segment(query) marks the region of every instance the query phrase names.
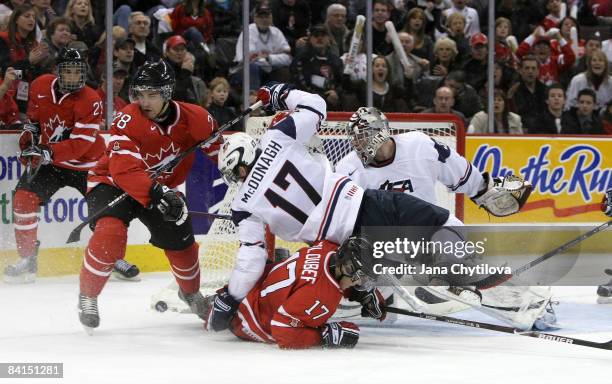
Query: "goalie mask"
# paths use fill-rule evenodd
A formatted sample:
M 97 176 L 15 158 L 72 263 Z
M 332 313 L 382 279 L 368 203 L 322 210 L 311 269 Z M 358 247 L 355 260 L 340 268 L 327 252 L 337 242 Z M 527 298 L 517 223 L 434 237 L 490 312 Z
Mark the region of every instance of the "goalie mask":
M 147 62 L 138 69 L 130 84 L 129 93 L 130 102 L 134 103 L 141 91 L 150 91 L 157 92 L 161 95 L 162 99 L 166 102 L 170 101 L 175 87 L 175 73 L 171 66 L 162 59 L 157 62 Z
M 341 268 L 342 275 L 348 277 L 362 288 L 369 289 L 374 287 L 375 276 L 372 271 L 372 260 L 373 248 L 371 243 L 362 237 L 356 236 L 351 236 L 338 249 L 336 257 L 336 268 Z
M 243 165 L 250 168 L 256 160 L 259 154 L 256 140 L 246 133 L 241 132 L 230 135 L 225 140 L 219 151 L 218 158 L 218 167 L 222 175 L 225 182 L 229 185 L 240 181 L 238 170 L 238 165 Z
M 76 92 L 85 87 L 87 68 L 86 56 L 78 50 L 73 48 L 62 49 L 59 55 L 57 63 L 57 74 L 59 91 L 65 94 Z
M 367 166 L 373 162 L 378 150 L 384 143 L 390 139 L 390 135 L 389 124 L 386 116 L 377 109 L 373 107 L 361 107 L 351 116 L 348 126 L 350 141 L 353 148 L 358 154 L 364 166 Z

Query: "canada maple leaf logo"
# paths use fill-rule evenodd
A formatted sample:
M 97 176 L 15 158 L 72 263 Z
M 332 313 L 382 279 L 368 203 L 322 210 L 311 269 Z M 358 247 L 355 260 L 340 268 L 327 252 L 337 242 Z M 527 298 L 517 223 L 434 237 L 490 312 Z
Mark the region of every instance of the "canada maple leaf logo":
M 53 118 L 49 118 L 48 122 L 44 123 L 45 131 L 49 130 L 53 132 L 49 137 L 49 142 L 53 143 L 60 142 L 64 137 L 64 133 L 69 129 L 65 125 L 65 120 L 60 120 L 59 116 L 56 114 Z
M 148 167 L 147 171 L 150 173 L 154 173 L 163 167 L 170 163 L 174 161 L 181 150 L 180 146 L 175 147 L 174 143 L 172 141 L 170 145 L 165 148 L 161 147 L 157 154 L 152 153 L 148 153 L 144 156 L 143 160 Z M 175 168 L 176 164 L 170 168 L 163 171 L 163 173 L 167 174 L 171 174 Z

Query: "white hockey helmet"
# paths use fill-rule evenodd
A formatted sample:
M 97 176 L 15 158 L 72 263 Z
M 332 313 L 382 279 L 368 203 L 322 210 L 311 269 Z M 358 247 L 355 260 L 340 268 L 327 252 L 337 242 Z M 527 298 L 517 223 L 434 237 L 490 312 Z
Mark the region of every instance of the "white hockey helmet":
M 227 137 L 224 142 L 219 151 L 218 158 L 218 167 L 225 181 L 228 185 L 239 181 L 238 168 L 239 165 L 244 165 L 248 167 L 252 166 L 258 156 L 257 142 L 254 138 L 247 134 L 242 132 L 238 132 Z
M 384 114 L 374 107 L 361 107 L 351 116 L 348 126 L 348 133 L 352 147 L 358 154 L 365 167 L 373 162 L 378 150 L 390 137 L 390 133 L 388 120 Z

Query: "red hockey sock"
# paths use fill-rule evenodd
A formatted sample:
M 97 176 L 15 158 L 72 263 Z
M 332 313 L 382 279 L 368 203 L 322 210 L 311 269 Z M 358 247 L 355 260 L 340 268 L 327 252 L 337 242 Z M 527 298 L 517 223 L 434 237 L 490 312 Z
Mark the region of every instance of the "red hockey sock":
M 127 239 L 127 227 L 120 219 L 113 217 L 103 217 L 97 221 L 95 229 L 86 249 L 82 268 L 80 274 L 80 293 L 86 296 L 93 297 L 97 297 L 101 292 L 105 284 L 112 272 L 113 266 L 116 260 L 124 258 L 126 249 Z
M 34 193 L 30 191 L 20 189 L 15 192 L 13 205 L 14 223 L 14 229 L 17 248 L 19 254 L 22 258 L 26 257 L 35 256 L 37 252 L 37 247 L 36 243 L 37 237 L 38 220 L 37 213 L 40 201 L 39 197 Z
M 165 250 L 165 254 L 170 263 L 171 269 L 182 292 L 187 293 L 194 293 L 199 290 L 200 282 L 200 269 L 198 255 L 199 244 L 195 241 L 191 246 L 183 250 L 177 251 L 169 250 Z

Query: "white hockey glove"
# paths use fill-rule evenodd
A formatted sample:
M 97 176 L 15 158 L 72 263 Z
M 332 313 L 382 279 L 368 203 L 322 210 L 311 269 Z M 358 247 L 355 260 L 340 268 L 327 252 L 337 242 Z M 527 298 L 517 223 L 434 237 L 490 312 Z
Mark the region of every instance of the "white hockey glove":
M 499 217 L 507 216 L 518 213 L 527 200 L 532 190 L 531 183 L 515 175 L 509 175 L 502 178 L 491 178 L 486 171 L 483 175 L 487 186 L 476 195 L 472 197 L 472 201 L 479 207 L 483 208 L 492 215 Z
M 605 194 L 602 200 L 601 208 L 605 215 L 612 217 L 612 189 L 609 189 Z
M 335 349 L 340 348 L 354 348 L 358 341 L 359 337 L 359 327 L 355 324 L 350 322 L 343 321 L 339 322 L 334 322 L 326 324 L 321 328 L 322 348 L 331 348 Z
M 257 92 L 257 96 L 258 100 L 262 101 L 264 109 L 274 112 L 288 109 L 285 100 L 293 86 L 289 84 L 283 83 L 271 82 L 261 87 Z

